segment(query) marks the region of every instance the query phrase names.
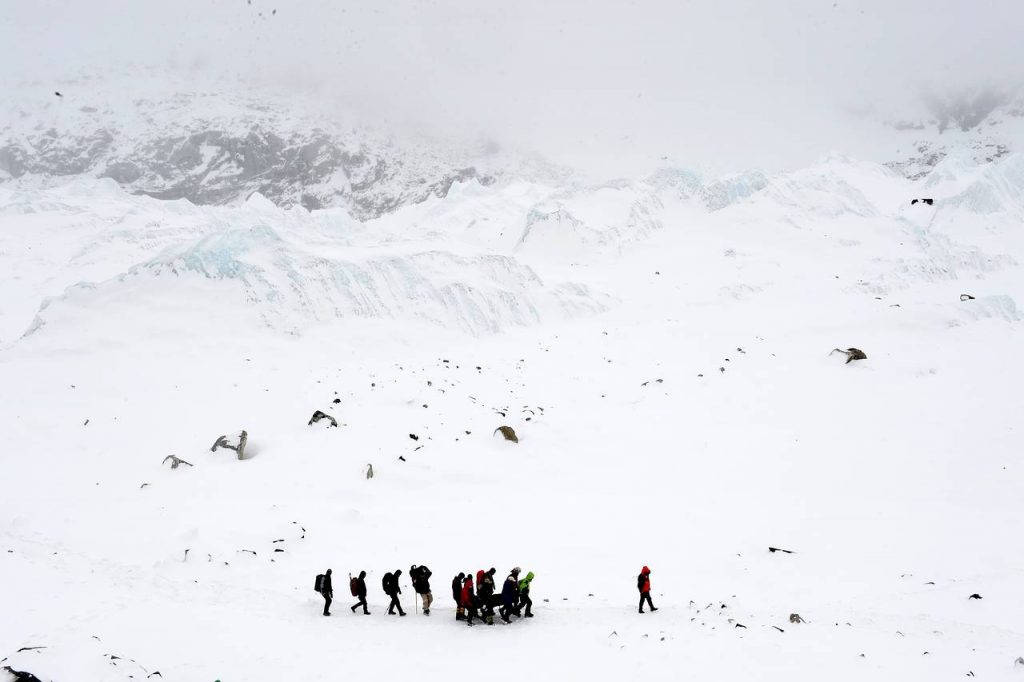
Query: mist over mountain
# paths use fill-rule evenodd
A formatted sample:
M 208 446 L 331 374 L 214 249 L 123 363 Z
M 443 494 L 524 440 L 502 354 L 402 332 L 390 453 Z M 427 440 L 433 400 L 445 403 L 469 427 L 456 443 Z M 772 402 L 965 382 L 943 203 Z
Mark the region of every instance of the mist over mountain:
M 581 2 L 480 4 L 459 0 L 402 0 L 391 3 L 246 0 L 187 0 L 177 3 L 131 3 L 108 0 L 80 3 L 6 3 L 0 27 L 8 55 L 0 69 L 4 82 L 33 80 L 49 92 L 65 76 L 135 65 L 160 67 L 198 80 L 239 82 L 257 92 L 311 95 L 335 117 L 466 139 L 491 139 L 610 176 L 647 171 L 665 156 L 675 164 L 718 173 L 753 166 L 774 170 L 798 167 L 834 150 L 886 162 L 895 150 L 890 140 L 877 138 L 876 121 L 912 119 L 925 100 L 942 101 L 973 93 L 1021 88 L 1024 56 L 1019 37 L 1024 27 L 1021 8 L 1010 0 L 862 2 L 794 0 L 781 7 L 751 0 L 606 3 Z

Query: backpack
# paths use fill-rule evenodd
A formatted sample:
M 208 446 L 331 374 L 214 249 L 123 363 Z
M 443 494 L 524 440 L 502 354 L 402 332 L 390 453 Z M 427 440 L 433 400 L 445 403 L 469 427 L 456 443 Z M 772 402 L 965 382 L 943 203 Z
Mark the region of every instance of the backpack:
M 477 571 L 476 578 L 476 584 L 478 588 L 483 582 L 486 574 L 485 571 L 481 569 Z
M 638 591 L 642 592 L 643 591 L 643 587 L 646 581 L 646 575 L 641 573 L 638 577 Z
M 318 593 L 322 593 L 323 588 L 323 584 L 324 574 L 318 574 L 315 579 L 315 591 Z
M 393 573 L 388 572 L 383 576 L 382 581 L 382 588 L 385 593 L 390 594 L 392 590 L 390 586 L 394 579 Z
M 418 594 L 420 591 L 420 570 L 417 566 L 410 569 L 409 576 L 414 589 Z
M 359 596 L 358 591 L 358 579 L 354 577 L 350 577 L 350 589 L 352 596 L 357 597 Z

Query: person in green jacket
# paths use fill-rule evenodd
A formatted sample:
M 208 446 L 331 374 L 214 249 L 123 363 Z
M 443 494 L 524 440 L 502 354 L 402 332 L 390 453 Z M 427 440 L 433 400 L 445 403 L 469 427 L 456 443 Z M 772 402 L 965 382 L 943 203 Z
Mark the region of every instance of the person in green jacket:
M 531 583 L 535 576 L 533 572 L 528 572 L 524 578 L 519 581 L 520 602 L 519 607 L 521 610 L 525 606 L 525 617 L 533 617 L 531 609 L 533 603 L 529 595 Z

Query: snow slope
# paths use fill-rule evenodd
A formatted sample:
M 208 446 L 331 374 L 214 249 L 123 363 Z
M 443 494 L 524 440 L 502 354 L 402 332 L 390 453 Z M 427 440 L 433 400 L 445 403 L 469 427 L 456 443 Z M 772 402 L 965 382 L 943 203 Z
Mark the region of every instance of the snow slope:
M 1022 194 L 1021 156 L 1011 154 L 990 165 L 952 156 L 917 183 L 885 167 L 834 156 L 794 173 L 705 179 L 682 170 L 596 187 L 513 182 L 457 184 L 447 193 L 362 223 L 340 210 L 280 209 L 258 197 L 231 208 L 131 196 L 110 181 L 79 180 L 49 189 L 18 180 L 0 186 L 2 460 L 9 483 L 0 504 L 0 599 L 10 615 L 0 626 L 0 659 L 48 680 L 207 679 L 445 679 L 477 670 L 493 679 L 766 679 L 894 680 L 1019 679 L 1024 648 L 1024 555 L 1017 544 L 1023 499 L 1020 441 Z M 535 572 L 536 618 L 470 630 L 453 619 L 448 583 L 455 573 L 496 566 L 501 579 L 514 564 Z M 381 575 L 416 563 L 433 568 L 434 613 L 386 617 Z M 346 575 L 367 569 L 372 617 L 347 612 Z M 312 578 L 333 566 L 337 598 L 332 619 L 323 618 Z M 657 614 L 636 614 L 635 574 L 651 565 Z M 209 449 L 217 435 L 248 430 L 249 458 Z M 863 348 L 869 359 L 845 365 L 832 348 Z M 335 415 L 339 428 L 306 425 L 316 408 Z M 519 445 L 491 435 L 503 423 L 517 429 Z M 195 465 L 172 470 L 159 462 L 172 453 Z M 407 576 L 402 603 L 413 610 Z

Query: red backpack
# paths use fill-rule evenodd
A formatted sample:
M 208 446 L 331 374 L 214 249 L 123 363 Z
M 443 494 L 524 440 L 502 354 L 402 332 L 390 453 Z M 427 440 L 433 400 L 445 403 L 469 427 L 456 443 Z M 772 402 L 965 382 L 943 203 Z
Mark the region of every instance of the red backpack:
M 477 572 L 476 577 L 476 584 L 478 588 L 483 584 L 485 575 L 486 575 L 485 571 L 481 569 Z

